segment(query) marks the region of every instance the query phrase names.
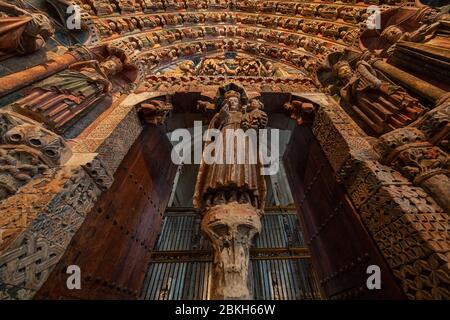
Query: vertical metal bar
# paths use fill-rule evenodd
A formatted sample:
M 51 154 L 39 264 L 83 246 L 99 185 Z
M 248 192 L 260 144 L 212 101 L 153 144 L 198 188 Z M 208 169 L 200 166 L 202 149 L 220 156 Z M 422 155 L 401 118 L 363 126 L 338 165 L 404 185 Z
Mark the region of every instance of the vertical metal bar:
M 208 292 L 208 280 L 209 272 L 208 264 L 205 262 L 203 262 L 204 275 L 203 278 L 203 300 L 207 300 Z
M 174 250 L 181 250 L 181 246 L 182 246 L 181 242 L 183 226 L 184 222 L 184 216 L 177 216 L 175 219 L 176 223 L 175 227 L 174 242 L 171 249 Z
M 182 172 L 182 165 L 179 165 L 177 169 L 176 173 L 172 187 L 172 189 L 168 203 L 168 205 L 166 206 L 170 207 L 173 205 L 176 192 L 178 185 L 179 179 Z
M 154 272 L 154 264 L 151 264 L 148 269 L 147 273 L 148 281 L 146 284 L 144 288 L 143 299 L 149 300 L 150 291 L 152 283 L 153 278 L 155 273 Z
M 254 293 L 254 299 L 257 300 L 262 299 L 261 291 L 260 276 L 260 272 L 258 262 L 258 260 L 255 260 L 251 261 L 253 268 L 252 267 L 253 273 Z
M 211 298 L 211 292 L 212 274 L 212 263 L 208 262 L 207 263 L 208 277 L 207 294 L 207 300 L 210 300 Z
M 152 294 L 154 298 L 154 300 L 159 300 L 159 293 L 161 285 L 161 283 L 163 280 L 164 264 L 162 263 L 158 263 L 158 271 L 156 276 L 156 280 L 154 285 Z
M 195 275 L 194 279 L 195 279 L 193 288 L 194 288 L 193 296 L 193 300 L 199 300 L 198 292 L 199 290 L 199 284 L 198 286 L 199 280 L 199 264 L 198 262 L 194 262 L 195 266 Z
M 287 300 L 293 299 L 292 298 L 291 285 L 290 272 L 289 274 L 288 264 L 289 260 L 287 259 L 282 259 L 284 260 L 279 260 L 279 262 L 283 271 L 283 280 L 284 284 L 283 286 L 285 289 L 285 295 L 284 299 Z
M 268 263 L 270 267 L 270 274 L 272 278 L 272 286 L 275 300 L 279 300 L 281 295 L 280 294 L 279 281 L 276 270 L 273 264 L 273 260 L 268 260 Z M 275 281 L 275 285 L 274 287 L 274 283 Z
M 173 271 L 172 272 L 172 279 L 168 297 L 168 300 L 176 300 L 177 298 L 176 296 L 177 290 L 180 284 L 180 278 L 181 274 L 180 271 L 181 267 L 181 263 L 179 262 L 175 262 L 177 263 L 173 263 L 174 267 Z
M 159 236 L 157 240 L 156 245 L 154 248 L 156 250 L 160 250 L 162 243 L 163 239 L 163 235 L 165 231 L 166 227 L 166 225 L 167 217 L 164 217 L 162 223 L 162 228 L 161 228 Z
M 264 288 L 263 293 L 264 291 L 264 299 L 267 300 L 271 300 L 273 297 L 272 291 L 272 287 L 270 271 L 268 270 L 267 261 L 265 260 L 261 260 L 262 271 Z
M 166 263 L 163 263 L 162 266 L 162 274 L 160 275 L 161 279 L 158 286 L 158 293 L 157 291 L 158 296 L 158 300 L 164 300 L 164 296 L 161 296 L 163 290 L 167 283 L 167 279 L 169 275 L 169 271 L 170 264 Z
M 188 216 L 184 216 L 183 219 L 182 227 L 180 230 L 181 235 L 180 239 L 179 250 L 189 250 L 188 245 L 189 244 L 187 240 L 189 238 L 190 230 L 189 225 L 190 227 L 190 217 Z

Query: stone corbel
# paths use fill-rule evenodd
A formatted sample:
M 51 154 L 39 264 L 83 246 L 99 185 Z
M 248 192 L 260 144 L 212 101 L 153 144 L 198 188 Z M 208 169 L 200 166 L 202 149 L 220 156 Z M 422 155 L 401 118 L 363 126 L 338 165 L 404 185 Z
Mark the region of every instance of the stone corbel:
M 311 116 L 316 108 L 315 107 L 311 102 L 307 102 L 296 100 L 292 100 L 290 101 L 285 103 L 283 106 L 284 111 L 289 115 L 289 117 L 297 122 L 297 124 L 301 125 L 308 121 L 312 118 Z
M 156 125 L 160 125 L 164 123 L 169 115 L 173 109 L 173 105 L 167 101 L 155 100 L 151 100 L 140 104 L 137 109 L 144 123 L 149 124 Z

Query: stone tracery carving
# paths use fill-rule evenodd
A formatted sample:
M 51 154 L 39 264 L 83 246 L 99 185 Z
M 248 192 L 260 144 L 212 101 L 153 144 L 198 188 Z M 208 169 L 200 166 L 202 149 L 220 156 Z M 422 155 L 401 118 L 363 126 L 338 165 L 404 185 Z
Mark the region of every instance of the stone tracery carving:
M 157 100 L 152 100 L 148 102 L 141 104 L 139 110 L 138 110 L 141 114 L 145 123 L 149 124 L 158 125 L 164 123 L 164 122 L 169 114 L 173 109 L 173 105 L 168 102 Z
M 290 79 L 276 68 L 279 61 L 295 66 L 302 71 L 315 72 L 325 55 L 343 47 L 356 46 L 367 14 L 361 1 L 355 6 L 342 4 L 356 4 L 355 0 L 346 0 L 341 3 L 306 3 L 250 1 L 237 1 L 235 9 L 231 1 L 118 1 L 118 6 L 110 1 L 94 0 L 91 5 L 84 4 L 82 9 L 91 11 L 104 41 L 125 43 L 133 53 L 140 53 L 148 73 L 192 56 L 208 56 L 211 52 L 237 50 L 257 55 L 258 59 L 242 61 L 226 70 L 222 59 L 210 59 L 211 67 L 205 74 L 200 74 L 191 60 L 177 64 L 183 74 L 150 76 L 138 88 L 143 91 L 198 92 L 217 89 L 230 76 L 245 88 L 260 92 L 317 92 L 312 80 L 301 76 Z M 431 250 L 419 257 L 420 243 L 425 239 L 430 247 L 441 246 L 447 242 L 443 231 L 435 241 L 427 241 L 433 227 L 449 223 L 439 206 L 449 208 L 445 198 L 448 174 L 448 104 L 441 103 L 412 124 L 425 110 L 415 110 L 416 102 L 403 90 L 396 90 L 395 85 L 383 77 L 372 65 L 373 61 L 356 63 L 350 62 L 347 72 L 351 72 L 360 78 L 347 81 L 344 76 L 335 88 L 340 95 L 357 106 L 363 101 L 367 102 L 361 110 L 366 112 L 378 102 L 370 93 L 380 94 L 387 102 L 382 113 L 393 110 L 400 119 L 390 118 L 392 127 L 385 130 L 382 125 L 376 127 L 380 134 L 394 130 L 382 136 L 376 146 L 385 157 L 385 164 L 396 169 L 394 182 L 381 180 L 371 185 L 364 179 L 363 191 L 354 186 L 351 199 L 370 198 L 362 207 L 361 215 L 370 230 L 377 230 L 376 240 L 410 298 L 449 297 L 446 288 L 446 253 L 430 254 Z M 220 210 L 204 217 L 204 229 L 215 242 L 218 261 L 225 261 L 219 267 L 225 270 L 228 265 L 230 273 L 223 273 L 221 286 L 241 280 L 241 274 L 247 270 L 248 264 L 234 264 L 228 259 L 233 257 L 228 245 L 231 240 L 238 239 L 236 248 L 247 257 L 249 241 L 258 230 L 258 221 L 252 212 L 254 206 L 233 206 L 224 203 Z M 429 23 L 416 31 L 401 27 L 402 36 L 396 24 L 385 30 L 383 37 L 395 40 L 386 47 L 398 42 L 397 36 L 409 42 L 427 40 L 441 35 L 432 13 L 420 23 Z M 148 123 L 160 124 L 172 107 L 161 101 L 152 100 L 141 106 L 141 113 Z M 307 120 L 314 105 L 295 99 L 284 105 L 284 111 L 301 125 Z M 407 239 L 410 246 L 403 250 L 393 246 L 390 240 L 406 229 L 411 231 Z M 112 182 L 93 173 L 100 168 L 95 164 L 85 170 L 103 191 Z M 348 128 L 341 128 L 324 136 L 355 137 Z M 16 149 L 1 149 L 1 158 L 14 163 Z M 231 220 L 223 213 L 227 211 L 241 211 L 246 218 Z M 242 127 L 247 128 L 266 124 L 262 116 L 258 124 L 243 118 Z M 216 111 L 216 105 L 206 102 L 199 104 L 199 110 Z M 233 297 L 247 295 L 245 288 L 241 286 L 242 291 L 219 293 Z M 366 4 L 395 4 L 396 1 L 366 0 Z M 223 193 L 211 201 L 229 202 L 229 194 Z M 353 160 L 354 153 L 336 156 L 336 162 L 343 160 L 339 156 Z M 335 147 L 334 140 L 322 146 L 326 152 Z M 277 60 L 273 65 L 262 63 L 262 57 Z M 396 143 L 393 136 L 404 138 L 407 131 L 409 140 Z M 45 165 L 31 172 L 30 177 L 47 169 Z M 336 65 L 336 75 L 348 66 Z M 380 167 L 373 164 L 372 170 L 380 175 Z M 399 101 L 406 101 L 409 105 L 399 108 Z M 383 207 L 390 208 L 392 213 L 382 212 Z M 211 8 L 228 11 L 209 12 Z M 366 193 L 364 187 L 371 191 L 371 199 Z M 395 90 L 384 90 L 387 84 Z M 406 130 L 394 129 L 407 125 Z M 252 102 L 260 111 L 257 101 Z M 269 16 L 261 13 L 277 14 Z

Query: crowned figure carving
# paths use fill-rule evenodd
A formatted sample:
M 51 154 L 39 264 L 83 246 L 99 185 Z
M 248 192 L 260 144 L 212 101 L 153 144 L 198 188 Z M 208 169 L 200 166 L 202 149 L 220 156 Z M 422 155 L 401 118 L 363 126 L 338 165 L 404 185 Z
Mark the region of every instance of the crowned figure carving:
M 216 134 L 214 141 L 205 143 L 205 150 L 197 179 L 194 197 L 194 206 L 202 212 L 202 229 L 212 243 L 214 251 L 214 259 L 212 293 L 212 299 L 251 299 L 248 274 L 249 262 L 249 252 L 252 240 L 261 230 L 260 214 L 264 207 L 266 190 L 264 177 L 261 173 L 261 165 L 253 147 L 250 142 L 243 144 L 231 134 L 237 130 L 252 130 L 256 132 L 267 125 L 267 114 L 262 110 L 263 104 L 257 100 L 247 101 L 245 93 L 241 88 L 232 85 L 222 88 L 216 100 L 216 106 L 219 110 L 213 117 L 209 125 L 209 129 L 216 129 Z M 206 156 L 213 143 L 215 144 L 214 159 L 213 163 L 207 163 Z M 239 151 L 243 151 L 246 158 L 243 163 L 239 158 Z M 250 160 L 251 156 L 256 156 L 256 162 Z M 208 141 L 212 140 L 210 136 Z

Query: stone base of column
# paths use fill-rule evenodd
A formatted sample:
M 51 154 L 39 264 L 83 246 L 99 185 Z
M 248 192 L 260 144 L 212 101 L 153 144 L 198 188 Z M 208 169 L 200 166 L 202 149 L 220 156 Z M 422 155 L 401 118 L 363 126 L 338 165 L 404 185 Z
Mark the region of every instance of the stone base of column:
M 249 253 L 252 240 L 261 230 L 260 211 L 249 204 L 242 204 L 235 202 L 223 204 L 214 206 L 207 210 L 204 215 L 202 221 L 202 230 L 209 238 L 212 243 L 214 254 L 211 298 L 217 300 L 235 300 L 252 299 L 251 289 L 249 289 L 251 284 L 248 276 L 249 270 Z

